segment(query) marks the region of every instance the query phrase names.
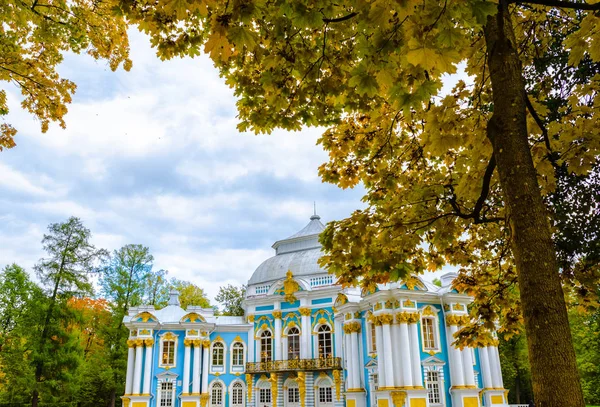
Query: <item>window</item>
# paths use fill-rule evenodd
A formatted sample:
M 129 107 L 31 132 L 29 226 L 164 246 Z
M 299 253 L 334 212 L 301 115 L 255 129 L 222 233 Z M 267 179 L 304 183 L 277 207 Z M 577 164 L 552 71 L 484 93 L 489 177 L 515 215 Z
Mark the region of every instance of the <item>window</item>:
M 319 358 L 328 358 L 332 357 L 332 347 L 331 330 L 329 326 L 325 325 L 321 325 L 318 330 L 318 347 L 319 345 L 318 352 Z
M 212 365 L 215 366 L 223 366 L 224 364 L 224 346 L 221 342 L 217 342 L 213 344 L 212 359 Z
M 160 403 L 159 406 L 162 407 L 172 407 L 173 405 L 173 383 L 166 383 L 162 382 L 160 386 L 160 394 L 159 399 Z
M 232 366 L 237 368 L 239 367 L 243 367 L 244 363 L 244 346 L 241 342 L 237 342 L 233 344 L 231 357 L 232 359 Z
M 378 389 L 378 374 L 376 373 L 375 372 L 372 376 L 373 383 L 373 387 L 376 392 Z
M 320 404 L 331 403 L 333 402 L 332 392 L 332 388 L 330 387 L 319 387 L 319 402 Z
M 426 382 L 427 386 L 429 402 L 431 404 L 441 404 L 441 402 L 439 372 L 431 370 L 427 372 L 427 378 Z
M 231 398 L 231 404 L 234 406 L 242 406 L 244 403 L 244 391 L 242 383 L 239 382 L 235 382 L 232 387 Z
M 297 327 L 293 327 L 288 330 L 288 336 L 287 334 L 288 342 L 288 360 L 299 359 L 300 355 L 300 332 Z
M 271 404 L 271 389 L 267 388 L 263 388 L 259 389 L 259 403 Z
M 270 331 L 267 330 L 262 332 L 261 337 L 261 362 L 272 361 L 272 335 Z
M 175 366 L 175 340 L 163 340 L 162 345 L 162 366 Z
M 299 392 L 299 388 L 295 387 L 288 387 L 288 403 L 291 404 L 298 404 L 300 400 Z
M 211 399 L 211 406 L 219 406 L 219 407 L 223 406 L 223 386 L 220 382 L 216 382 L 212 384 Z
M 371 353 L 376 353 L 377 351 L 376 338 L 376 327 L 374 323 L 370 323 L 369 325 L 370 343 L 370 348 Z
M 435 329 L 435 318 L 430 317 L 422 318 L 422 326 L 423 344 L 424 350 L 432 350 L 437 349 L 436 337 L 437 335 Z

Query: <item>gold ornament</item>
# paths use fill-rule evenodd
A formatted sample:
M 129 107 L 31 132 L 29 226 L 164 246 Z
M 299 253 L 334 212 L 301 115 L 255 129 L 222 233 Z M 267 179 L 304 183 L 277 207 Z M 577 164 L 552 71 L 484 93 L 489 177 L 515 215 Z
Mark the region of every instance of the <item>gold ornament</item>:
M 306 307 L 301 307 L 300 306 L 299 311 L 302 316 L 310 316 L 312 311 L 311 310 L 310 308 Z
M 289 303 L 294 303 L 297 299 L 294 294 L 299 291 L 300 287 L 298 283 L 293 279 L 293 275 L 290 269 L 286 274 L 286 279 L 283 284 L 284 288 L 285 300 Z
M 339 370 L 333 370 L 332 375 L 333 373 L 335 387 L 336 391 L 337 400 L 339 401 L 341 396 L 341 371 Z
M 279 310 L 273 311 L 273 314 L 272 314 L 275 319 L 281 319 L 282 317 L 282 312 Z

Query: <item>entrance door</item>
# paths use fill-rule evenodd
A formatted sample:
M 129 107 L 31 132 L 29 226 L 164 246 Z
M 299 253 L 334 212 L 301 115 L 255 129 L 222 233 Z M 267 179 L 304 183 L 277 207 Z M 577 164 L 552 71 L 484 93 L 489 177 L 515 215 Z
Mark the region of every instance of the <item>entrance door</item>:
M 318 390 L 317 401 L 318 399 L 318 407 L 333 407 L 333 391 L 332 387 L 319 387 Z
M 271 389 L 269 388 L 260 388 L 259 391 L 259 402 L 258 407 L 272 407 L 272 400 Z

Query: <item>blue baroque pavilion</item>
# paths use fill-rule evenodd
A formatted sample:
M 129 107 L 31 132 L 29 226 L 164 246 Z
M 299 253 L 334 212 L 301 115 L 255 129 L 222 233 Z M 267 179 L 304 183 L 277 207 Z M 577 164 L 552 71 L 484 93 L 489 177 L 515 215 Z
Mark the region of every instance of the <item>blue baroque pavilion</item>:
M 213 310 L 192 306 L 181 309 L 176 291 L 172 292 L 167 306 L 159 310 L 150 305 L 131 308 L 123 321 L 130 331 L 125 394 L 122 398 L 125 407 L 479 407 L 508 406 L 500 368 L 497 340 L 491 338 L 486 347 L 461 349 L 452 345 L 453 335 L 467 319 L 467 306 L 473 299 L 450 288 L 455 275 L 451 273 L 442 276 L 442 288 L 421 280 L 381 285 L 371 292 L 354 288 L 342 289 L 317 262 L 322 253 L 318 235 L 324 228 L 319 216 L 313 215 L 306 227 L 289 237 L 274 243 L 275 255 L 262 263 L 248 280 L 244 317 L 215 316 Z

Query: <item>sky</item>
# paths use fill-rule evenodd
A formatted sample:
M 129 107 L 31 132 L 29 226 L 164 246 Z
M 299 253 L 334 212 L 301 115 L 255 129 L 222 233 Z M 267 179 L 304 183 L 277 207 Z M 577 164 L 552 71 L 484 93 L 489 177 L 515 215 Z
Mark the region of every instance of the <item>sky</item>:
M 11 112 L 6 120 L 18 129 L 17 147 L 0 153 L 0 268 L 15 262 L 31 272 L 34 265 L 44 254 L 41 241 L 48 225 L 77 215 L 91 231 L 93 244 L 111 251 L 131 242 L 148 246 L 155 258 L 154 268 L 169 270 L 169 276 L 192 282 L 203 288 L 212 300 L 222 285 L 245 284 L 259 264 L 274 254 L 271 244 L 303 228 L 312 214 L 314 201 L 323 222 L 346 217 L 355 209 L 364 207 L 361 188 L 346 191 L 322 182 L 317 173 L 318 166 L 327 160 L 327 154 L 315 143 L 323 129 L 307 128 L 300 132 L 277 131 L 270 135 L 237 132 L 235 97 L 206 56 L 160 62 L 145 35 L 130 31 L 132 67 L 131 72 L 112 72 L 104 61 L 95 61 L 86 55 L 67 55 L 59 70 L 62 76 L 75 82 L 78 87 L 66 118 L 66 131 L 53 123 L 47 133 L 41 134 L 39 123 L 19 106 L 21 98 L 16 88 L 8 89 Z

